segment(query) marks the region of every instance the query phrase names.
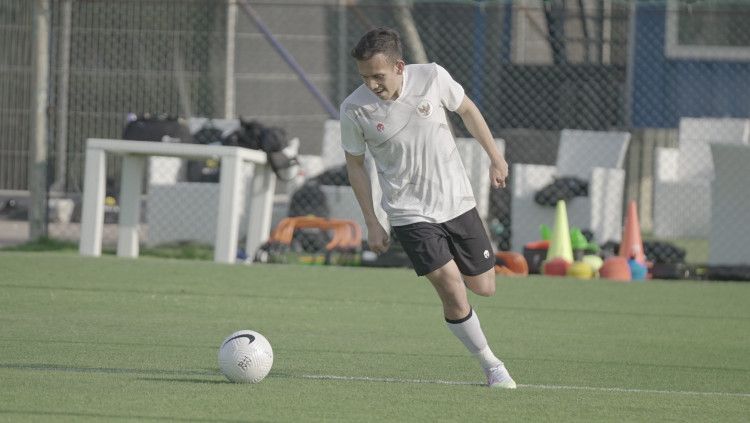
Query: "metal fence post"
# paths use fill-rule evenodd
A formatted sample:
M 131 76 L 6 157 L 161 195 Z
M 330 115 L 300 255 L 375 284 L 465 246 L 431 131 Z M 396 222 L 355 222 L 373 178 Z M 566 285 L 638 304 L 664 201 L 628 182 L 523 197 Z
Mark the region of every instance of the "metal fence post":
M 36 0 L 35 4 L 33 26 L 34 52 L 33 67 L 35 75 L 32 104 L 33 115 L 31 133 L 31 152 L 29 160 L 29 189 L 31 197 L 29 212 L 29 234 L 31 239 L 34 240 L 47 235 L 47 130 L 48 124 L 47 117 L 49 66 L 49 53 L 50 5 L 49 0 Z

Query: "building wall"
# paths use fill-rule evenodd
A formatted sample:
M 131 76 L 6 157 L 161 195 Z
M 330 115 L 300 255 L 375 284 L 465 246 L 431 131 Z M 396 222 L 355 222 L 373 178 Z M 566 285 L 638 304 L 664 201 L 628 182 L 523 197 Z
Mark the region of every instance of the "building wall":
M 649 127 L 660 128 L 677 127 L 680 117 L 750 117 L 750 60 L 715 60 L 673 59 L 666 56 L 665 48 L 666 6 L 659 4 L 640 4 L 637 9 L 636 18 L 635 51 L 633 67 L 632 106 L 632 123 L 634 127 Z

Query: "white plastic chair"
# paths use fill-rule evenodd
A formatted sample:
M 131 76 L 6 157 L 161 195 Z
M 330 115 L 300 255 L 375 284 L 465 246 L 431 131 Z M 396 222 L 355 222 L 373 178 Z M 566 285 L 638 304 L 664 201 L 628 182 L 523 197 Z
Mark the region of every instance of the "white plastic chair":
M 716 143 L 710 146 L 715 167 L 715 177 L 712 183 L 712 190 L 709 243 L 709 263 L 716 265 L 750 265 L 750 249 L 747 244 L 750 239 L 750 226 L 747 221 L 750 214 L 750 175 L 745 168 L 750 161 L 750 145 L 737 145 Z
M 720 118 L 683 118 L 679 121 L 678 148 L 656 148 L 654 192 L 653 227 L 654 235 L 661 238 L 702 237 L 708 236 L 709 231 L 711 203 L 711 181 L 714 175 L 714 167 L 709 146 L 714 143 L 725 144 L 748 144 L 750 137 L 750 119 Z
M 516 164 L 512 165 L 511 234 L 511 248 L 516 251 L 522 251 L 525 244 L 540 239 L 539 228 L 541 224 L 553 225 L 555 208 L 537 204 L 534 199 L 536 193 L 554 181 L 555 177 L 575 177 L 588 181 L 588 197 L 576 197 L 566 202 L 566 207 L 570 226 L 592 231 L 594 235 L 594 241 L 600 244 L 610 240 L 619 241 L 621 236 L 622 220 L 622 207 L 625 173 L 622 169 L 631 134 L 627 132 L 615 132 L 572 130 L 566 129 L 561 132 L 557 158 L 555 166 L 528 164 Z

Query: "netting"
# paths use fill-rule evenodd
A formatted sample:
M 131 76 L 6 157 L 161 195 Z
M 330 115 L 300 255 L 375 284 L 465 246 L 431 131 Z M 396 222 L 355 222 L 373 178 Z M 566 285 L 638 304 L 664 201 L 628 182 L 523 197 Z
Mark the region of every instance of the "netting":
M 728 159 L 742 155 L 750 143 L 750 40 L 747 29 L 750 7 L 744 2 L 720 1 L 689 2 L 673 1 L 630 2 L 610 0 L 548 1 L 355 1 L 51 0 L 47 144 L 48 148 L 49 234 L 56 238 L 77 240 L 86 138 L 123 138 L 128 116 L 149 114 L 154 121 L 185 120 L 185 142 L 228 143 L 226 129 L 205 124 L 227 118 L 231 127 L 242 118 L 283 130 L 288 138 L 299 138 L 301 173 L 277 186 L 273 223 L 289 216 L 312 214 L 363 222 L 346 177 L 330 110 L 321 98 L 336 106 L 362 82 L 348 52 L 365 31 L 376 26 L 392 26 L 402 33 L 406 63 L 437 62 L 447 69 L 481 109 L 493 133 L 502 143 L 511 171 L 508 189 L 488 191 L 486 223 L 496 249 L 521 251 L 526 244 L 541 238 L 540 226 L 553 224 L 553 200 L 534 201 L 542 191 L 567 200 L 571 224 L 600 244 L 619 241 L 627 203 L 636 202 L 645 239 L 687 251 L 685 261 L 750 264 L 744 245 L 743 218 L 750 208 L 746 173 Z M 23 221 L 29 183 L 29 155 L 34 102 L 34 36 L 35 2 L 18 0 L 0 1 L 0 184 L 3 221 Z M 145 177 L 143 239 L 148 243 L 189 240 L 212 243 L 212 232 L 198 233 L 196 222 L 209 222 L 215 214 L 218 162 L 155 161 Z M 115 242 L 120 160 L 113 156 L 109 161 L 106 244 Z M 456 138 L 470 137 L 457 115 L 449 116 Z M 622 133 L 628 134 L 601 151 L 587 147 Z M 573 175 L 587 186 L 584 194 L 564 188 Z M 320 240 L 312 240 L 307 249 L 319 248 Z M 172 239 L 160 238 L 157 233 L 173 234 Z

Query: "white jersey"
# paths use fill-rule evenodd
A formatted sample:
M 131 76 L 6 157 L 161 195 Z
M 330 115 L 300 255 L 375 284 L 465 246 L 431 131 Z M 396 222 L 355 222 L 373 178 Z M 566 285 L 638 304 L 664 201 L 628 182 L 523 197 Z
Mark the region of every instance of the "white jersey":
M 343 149 L 351 155 L 363 155 L 368 148 L 374 160 L 383 194 L 381 204 L 393 226 L 398 226 L 421 222 L 441 223 L 453 219 L 473 208 L 476 204 L 470 184 L 448 125 L 445 109 L 455 111 L 464 100 L 464 90 L 442 66 L 432 63 L 405 66 L 402 89 L 396 101 L 382 101 L 363 84 L 344 100 L 341 106 L 341 136 Z

